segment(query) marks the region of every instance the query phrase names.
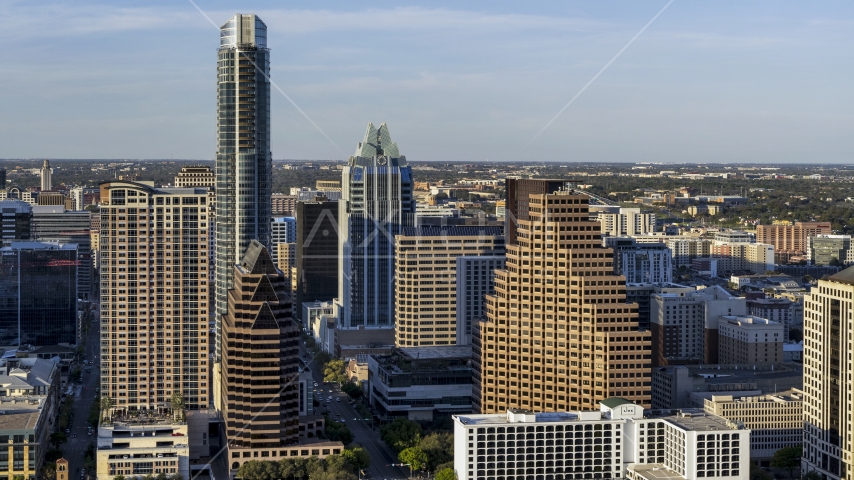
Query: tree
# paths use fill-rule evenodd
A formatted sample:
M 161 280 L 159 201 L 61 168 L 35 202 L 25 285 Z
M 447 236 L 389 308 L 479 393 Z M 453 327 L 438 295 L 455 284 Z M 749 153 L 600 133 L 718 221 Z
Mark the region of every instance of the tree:
M 114 405 L 113 400 L 107 394 L 101 397 L 100 405 L 101 411 L 101 418 L 107 418 Z
M 175 390 L 172 395 L 170 401 L 173 417 L 180 421 L 184 421 L 184 407 L 185 407 L 183 395 L 179 390 Z
M 772 475 L 761 468 L 754 462 L 750 462 L 750 468 L 749 472 L 750 480 L 774 480 L 774 477 Z
M 797 342 L 799 342 L 804 339 L 803 338 L 803 332 L 801 329 L 795 328 L 790 328 L 789 336 L 790 340 Z
M 381 439 L 396 452 L 418 445 L 421 439 L 422 429 L 418 423 L 405 418 L 397 418 L 392 423 L 385 425 L 381 428 Z
M 63 432 L 56 432 L 51 434 L 49 438 L 49 442 L 56 448 L 67 441 L 67 435 Z
M 174 473 L 170 478 L 169 476 L 170 480 L 184 480 L 183 477 L 180 473 Z
M 829 262 L 829 266 L 835 266 L 839 267 L 844 266 L 843 262 L 842 262 L 836 257 L 832 257 Z
M 163 472 L 161 472 L 156 476 L 156 480 L 168 480 L 168 476 Z
M 356 471 L 366 469 L 370 466 L 370 455 L 360 444 L 352 444 L 345 449 L 341 454 L 353 467 Z
M 325 422 L 324 429 L 324 434 L 327 439 L 340 441 L 345 444 L 350 444 L 353 440 L 353 434 L 345 424 L 334 421 L 327 415 L 324 415 Z
M 801 480 L 822 480 L 822 476 L 817 472 L 813 470 L 812 470 L 804 474 L 801 478 Z
M 341 390 L 349 396 L 354 399 L 360 398 L 363 394 L 362 389 L 355 383 L 351 382 L 347 382 L 342 385 Z
M 326 363 L 323 371 L 324 375 L 324 381 L 326 382 L 343 383 L 347 381 L 344 370 L 345 370 L 344 360 L 340 359 L 333 359 Z
M 435 476 L 435 480 L 457 480 L 458 478 L 455 472 L 452 468 L 444 468 L 444 469 L 437 471 Z
M 402 463 L 406 463 L 410 465 L 412 470 L 420 470 L 427 464 L 428 458 L 426 453 L 418 447 L 411 447 L 403 450 L 398 454 L 398 458 Z
M 114 476 L 114 480 L 126 480 L 124 476 L 120 474 L 115 477 Z
M 237 476 L 243 480 L 275 480 L 279 478 L 280 470 L 277 464 L 273 462 L 252 460 L 242 464 L 238 470 L 238 474 Z
M 434 432 L 427 435 L 419 442 L 418 447 L 425 452 L 428 458 L 427 466 L 430 471 L 438 470 L 438 466 L 453 461 L 453 453 L 454 447 L 453 438 L 453 434 L 448 432 Z
M 45 463 L 42 468 L 42 477 L 47 480 L 54 480 L 56 476 L 56 467 L 55 463 Z
M 801 444 L 796 446 L 788 447 L 783 447 L 775 452 L 770 463 L 771 467 L 785 469 L 788 473 L 790 478 L 794 479 L 794 471 L 800 467 L 800 465 L 802 454 L 802 448 Z

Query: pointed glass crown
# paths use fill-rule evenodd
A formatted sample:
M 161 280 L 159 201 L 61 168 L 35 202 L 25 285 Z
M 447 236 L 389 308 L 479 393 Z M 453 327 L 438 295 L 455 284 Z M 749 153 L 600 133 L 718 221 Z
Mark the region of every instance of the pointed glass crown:
M 260 18 L 253 14 L 236 14 L 222 25 L 220 30 L 221 38 L 221 47 L 231 47 L 244 46 L 262 48 L 266 48 L 267 34 L 267 29 L 266 25 Z
M 375 156 L 386 156 L 392 158 L 399 158 L 400 154 L 397 144 L 392 140 L 386 123 L 384 121 L 378 129 L 371 123 L 369 122 L 363 142 L 360 142 L 354 156 L 358 157 L 371 158 Z

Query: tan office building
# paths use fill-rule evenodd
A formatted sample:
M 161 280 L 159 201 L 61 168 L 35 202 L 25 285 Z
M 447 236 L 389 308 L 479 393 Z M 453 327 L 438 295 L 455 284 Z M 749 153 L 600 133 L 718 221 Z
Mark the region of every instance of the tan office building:
M 850 267 L 818 283 L 805 298 L 804 317 L 804 421 L 803 454 L 801 463 L 802 473 L 813 471 L 828 479 L 854 479 L 854 424 L 852 420 L 854 385 L 851 380 L 851 373 L 854 368 L 851 356 L 854 351 L 854 341 L 852 337 L 854 310 L 854 267 Z
M 638 331 L 637 303 L 626 303 L 625 277 L 614 274 L 613 250 L 601 246 L 600 223 L 589 219 L 587 196 L 558 191 L 552 194 L 530 194 L 528 204 L 528 219 L 518 221 L 517 244 L 507 246 L 506 268 L 495 273 L 495 294 L 486 297 L 487 319 L 473 326 L 474 371 L 473 406 L 479 413 L 501 413 L 511 408 L 545 411 L 593 410 L 601 400 L 617 396 L 648 407 L 651 399 L 651 339 L 649 331 Z
M 780 393 L 752 396 L 716 395 L 704 400 L 704 408 L 706 412 L 725 418 L 734 422 L 740 422 L 745 428 L 750 430 L 750 458 L 755 459 L 770 459 L 779 448 L 801 445 L 803 438 L 803 392 L 797 389 L 791 389 Z
M 206 166 L 190 166 L 188 167 L 183 167 L 174 180 L 174 185 L 177 187 L 198 187 L 215 188 L 215 175 L 211 168 Z
M 299 328 L 292 318 L 292 303 L 285 289 L 285 278 L 276 268 L 266 248 L 257 241 L 253 240 L 240 263 L 234 267 L 234 288 L 229 289 L 227 313 L 223 320 L 223 361 L 222 370 L 223 416 L 228 443 L 229 459 L 256 458 L 261 451 L 261 457 L 269 457 L 272 449 L 297 443 L 299 432 L 299 385 L 298 380 Z
M 209 296 L 213 294 L 208 282 L 210 265 L 209 239 L 213 232 L 210 199 L 207 188 L 155 188 L 150 184 L 126 181 L 101 183 L 101 229 L 100 240 L 101 262 L 101 395 L 110 395 L 117 410 L 169 408 L 172 392 L 181 391 L 187 409 L 207 408 L 210 402 L 209 355 Z
M 478 226 L 423 226 L 419 227 L 406 227 L 395 238 L 395 311 L 396 317 L 395 342 L 397 347 L 409 347 L 451 345 L 457 344 L 457 258 L 464 256 L 502 256 L 505 251 L 503 231 L 502 227 Z

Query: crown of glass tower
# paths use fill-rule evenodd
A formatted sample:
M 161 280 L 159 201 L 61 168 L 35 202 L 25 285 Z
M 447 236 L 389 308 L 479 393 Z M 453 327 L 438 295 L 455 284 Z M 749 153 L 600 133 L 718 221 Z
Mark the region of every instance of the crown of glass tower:
M 216 267 L 215 316 L 217 337 L 216 348 L 216 360 L 221 359 L 221 319 L 227 308 L 227 290 L 233 287 L 233 266 L 238 263 L 253 239 L 270 248 L 271 200 L 270 105 L 269 52 L 266 46 L 266 25 L 257 16 L 250 14 L 235 14 L 221 28 L 220 47 L 218 51 L 218 62 L 216 182 Z

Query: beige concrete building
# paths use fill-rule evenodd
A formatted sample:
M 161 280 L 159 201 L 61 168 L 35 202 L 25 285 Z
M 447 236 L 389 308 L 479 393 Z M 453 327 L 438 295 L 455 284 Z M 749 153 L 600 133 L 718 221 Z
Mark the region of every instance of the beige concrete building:
M 649 405 L 651 397 L 651 357 L 650 332 L 637 329 L 637 303 L 627 303 L 625 277 L 614 275 L 613 251 L 601 246 L 600 223 L 589 219 L 588 209 L 589 197 L 559 190 L 552 194 L 533 194 L 529 195 L 527 219 L 517 221 L 516 245 L 508 245 L 506 268 L 495 272 L 495 294 L 486 297 L 487 319 L 473 326 L 474 372 L 473 407 L 481 413 L 499 413 L 511 408 L 557 411 L 593 409 L 604 398 L 619 396 L 642 405 Z
M 784 325 L 770 320 L 752 316 L 722 316 L 718 321 L 718 363 L 725 364 L 774 364 L 783 362 Z
M 299 328 L 292 318 L 292 303 L 285 289 L 284 275 L 278 271 L 265 247 L 253 239 L 240 264 L 235 266 L 234 288 L 229 289 L 227 313 L 223 320 L 223 361 L 222 370 L 223 406 L 222 413 L 228 440 L 229 459 L 252 458 L 260 451 L 268 456 L 271 449 L 296 443 L 299 435 L 299 393 L 296 378 L 299 374 Z
M 805 300 L 804 325 L 804 425 L 802 473 L 814 471 L 829 479 L 854 479 L 854 424 L 852 420 L 854 385 L 851 380 L 854 365 L 852 361 L 854 321 L 854 266 L 817 283 Z
M 271 197 L 272 215 L 293 215 L 296 210 L 296 206 L 298 198 L 296 195 L 287 195 L 279 193 L 273 193 Z
M 104 419 L 98 429 L 96 464 L 97 480 L 111 480 L 120 475 L 129 478 L 163 474 L 169 477 L 180 475 L 185 479 L 190 478 L 190 451 L 188 443 L 189 434 L 187 422 L 175 418 L 171 414 L 162 412 L 140 417 L 117 414 Z
M 184 188 L 191 187 L 196 187 L 215 188 L 215 175 L 211 168 L 207 166 L 190 166 L 188 167 L 183 167 L 174 180 L 175 187 L 180 187 Z
M 173 392 L 181 392 L 188 410 L 207 408 L 210 403 L 209 352 L 209 296 L 213 294 L 208 282 L 210 265 L 209 242 L 212 231 L 210 197 L 206 188 L 155 188 L 149 184 L 125 181 L 101 183 L 101 378 L 101 394 L 112 398 L 117 408 L 124 410 L 158 410 L 168 406 Z
M 791 389 L 780 393 L 751 396 L 739 396 L 735 394 L 714 395 L 711 399 L 704 399 L 704 408 L 706 412 L 740 423 L 751 431 L 750 440 L 750 457 L 764 464 L 780 448 L 801 445 L 803 438 L 803 392 L 797 389 Z
M 457 258 L 463 256 L 490 256 L 503 255 L 505 250 L 502 227 L 476 226 L 422 226 L 404 228 L 401 233 L 395 236 L 395 312 L 396 316 L 395 343 L 398 347 L 453 345 L 457 344 Z
M 295 289 L 294 277 L 296 270 L 296 243 L 280 243 L 276 245 L 277 251 L 277 268 L 282 271 L 285 277 L 285 287 L 286 291 L 291 298 L 294 298 L 293 294 Z

